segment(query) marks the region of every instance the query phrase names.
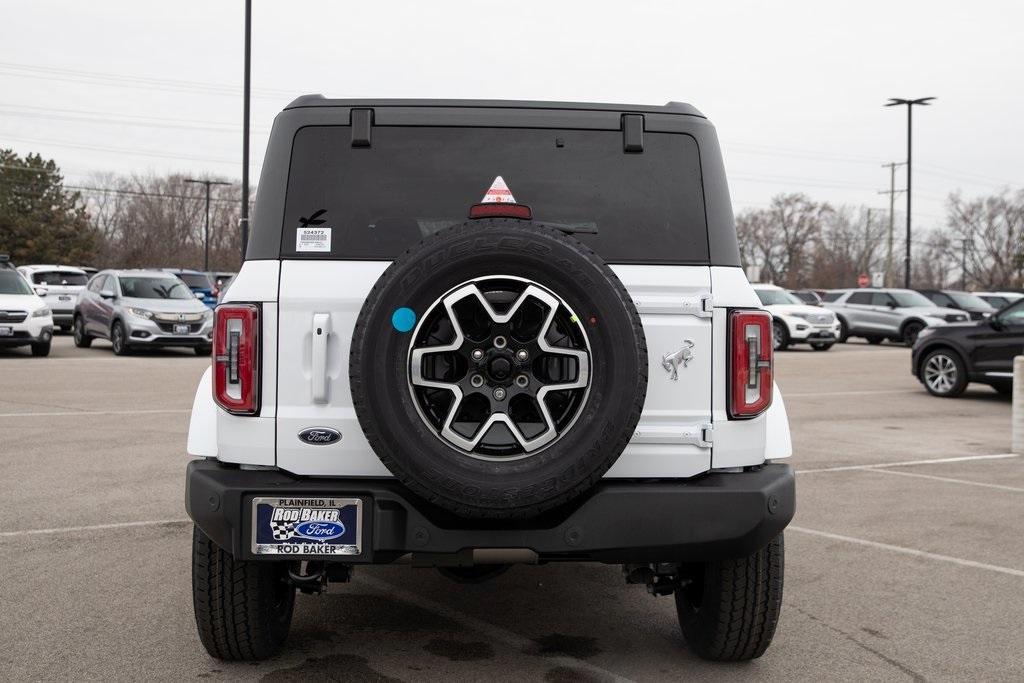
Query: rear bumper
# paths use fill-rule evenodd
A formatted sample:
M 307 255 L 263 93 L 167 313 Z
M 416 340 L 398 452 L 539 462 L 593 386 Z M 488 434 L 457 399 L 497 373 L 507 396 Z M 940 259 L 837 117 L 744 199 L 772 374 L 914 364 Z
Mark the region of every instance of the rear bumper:
M 519 521 L 463 520 L 418 499 L 393 479 L 298 478 L 276 470 L 244 470 L 212 460 L 191 460 L 186 471 L 186 508 L 191 519 L 215 542 L 238 558 L 278 560 L 251 554 L 252 498 L 258 495 L 306 497 L 331 495 L 363 499 L 362 554 L 345 558 L 346 562 L 384 564 L 412 552 L 414 560 L 453 555 L 473 549 L 530 549 L 543 560 L 586 560 L 613 563 L 678 562 L 744 557 L 767 545 L 791 520 L 795 510 L 795 477 L 789 465 L 768 464 L 756 470 L 736 473 L 711 473 L 689 480 L 602 482 L 580 498 L 537 519 Z

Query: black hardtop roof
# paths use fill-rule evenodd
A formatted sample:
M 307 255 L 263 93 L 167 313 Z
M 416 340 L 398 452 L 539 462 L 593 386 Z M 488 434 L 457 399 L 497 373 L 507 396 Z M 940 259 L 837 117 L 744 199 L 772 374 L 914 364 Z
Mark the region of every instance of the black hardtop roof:
M 367 108 L 384 107 L 464 108 L 532 109 L 561 110 L 610 111 L 628 113 L 674 114 L 705 118 L 701 112 L 691 105 L 678 102 L 669 102 L 664 105 L 644 105 L 597 103 L 505 100 L 423 99 L 335 99 L 327 98 L 320 94 L 311 94 L 298 97 L 286 106 L 285 110 L 314 107 L 363 107 Z

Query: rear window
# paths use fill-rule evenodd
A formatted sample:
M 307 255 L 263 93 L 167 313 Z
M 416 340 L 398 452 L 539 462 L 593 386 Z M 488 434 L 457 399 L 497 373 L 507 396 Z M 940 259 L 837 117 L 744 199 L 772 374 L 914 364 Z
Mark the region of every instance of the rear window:
M 89 278 L 86 275 L 77 273 L 52 271 L 42 271 L 33 274 L 33 282 L 40 285 L 59 286 L 85 286 Z
M 622 132 L 503 128 L 403 127 L 375 126 L 371 148 L 352 148 L 349 127 L 309 127 L 301 129 L 294 138 L 280 254 L 287 258 L 393 259 L 429 234 L 466 220 L 470 206 L 480 202 L 497 177 L 501 176 L 517 203 L 530 205 L 535 221 L 566 227 L 610 263 L 708 263 L 708 244 L 698 150 L 693 138 L 684 134 L 645 133 L 643 153 L 624 154 Z M 320 242 L 320 251 L 298 251 L 296 242 L 299 225 L 330 230 L 330 249 Z
M 204 274 L 194 273 L 192 274 L 186 273 L 176 275 L 191 288 L 204 289 L 210 289 L 212 286 L 211 282 L 208 276 Z
M 822 297 L 822 302 L 833 302 L 839 299 L 845 292 L 839 291 L 833 292 L 826 292 Z

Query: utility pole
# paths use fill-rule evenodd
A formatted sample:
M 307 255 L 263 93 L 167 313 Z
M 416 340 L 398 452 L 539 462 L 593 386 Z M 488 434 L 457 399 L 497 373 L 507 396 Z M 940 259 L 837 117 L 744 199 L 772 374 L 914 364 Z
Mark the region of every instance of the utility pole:
M 934 97 L 924 97 L 915 99 L 891 98 L 886 107 L 901 105 L 907 105 L 907 181 L 906 186 L 907 200 L 906 233 L 905 268 L 904 287 L 910 290 L 911 286 L 911 196 L 912 184 L 911 180 L 912 162 L 912 111 L 914 105 L 929 106 Z
M 209 272 L 209 248 L 210 244 L 209 237 L 210 211 L 210 199 L 211 201 L 210 191 L 211 185 L 228 185 L 231 183 L 219 181 L 192 179 L 186 179 L 185 182 L 190 183 L 201 184 L 205 186 L 205 216 L 204 239 L 204 272 Z
M 904 165 L 905 162 L 892 162 L 881 166 L 890 169 L 890 189 L 887 191 L 879 191 L 878 194 L 889 194 L 889 221 L 885 267 L 885 286 L 889 287 L 893 287 L 892 267 L 894 243 L 894 211 L 895 195 L 905 190 L 895 190 L 895 171 L 896 167 Z
M 243 136 L 242 159 L 242 200 L 240 218 L 240 222 L 242 242 L 242 258 L 244 259 L 249 236 L 249 175 L 250 101 L 250 69 L 251 21 L 251 0 L 245 0 L 244 39 L 244 73 L 243 96 Z
M 966 291 L 966 278 L 967 276 L 966 265 L 968 250 L 973 247 L 973 240 L 970 238 L 961 238 L 958 240 L 961 244 L 962 253 L 961 274 L 961 289 Z

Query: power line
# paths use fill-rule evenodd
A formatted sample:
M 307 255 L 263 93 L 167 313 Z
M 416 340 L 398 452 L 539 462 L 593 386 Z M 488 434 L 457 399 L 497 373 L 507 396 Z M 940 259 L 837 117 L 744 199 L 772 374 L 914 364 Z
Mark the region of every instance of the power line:
M 62 147 L 122 154 L 133 156 L 142 156 L 178 160 L 199 161 L 211 163 L 219 163 L 235 165 L 239 163 L 237 159 L 222 159 L 171 154 L 155 150 L 142 150 L 134 148 L 123 148 L 82 144 L 69 141 L 51 140 L 44 140 L 3 135 L 2 139 L 47 146 Z M 259 168 L 260 164 L 251 164 L 255 168 Z

